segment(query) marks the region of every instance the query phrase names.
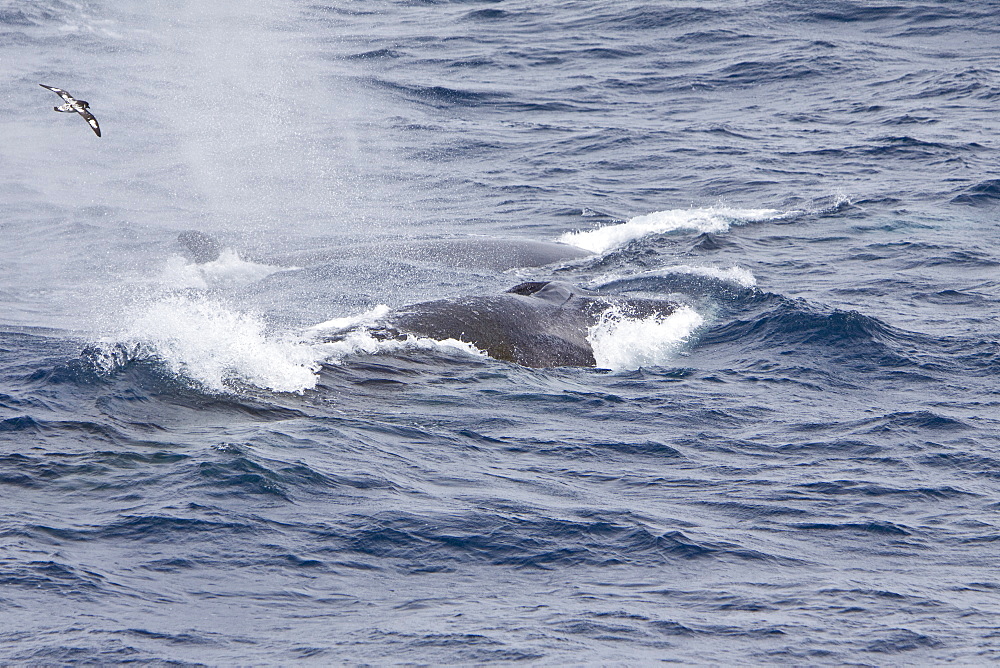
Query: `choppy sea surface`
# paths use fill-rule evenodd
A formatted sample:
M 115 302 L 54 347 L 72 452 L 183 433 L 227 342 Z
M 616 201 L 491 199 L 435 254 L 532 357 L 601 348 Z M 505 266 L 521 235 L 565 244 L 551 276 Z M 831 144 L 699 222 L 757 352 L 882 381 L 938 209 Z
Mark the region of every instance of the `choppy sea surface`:
M 209 2 L 0 0 L 0 533 L 0 661 L 6 664 L 489 664 L 980 664 L 1000 660 L 1000 173 L 1000 3 L 994 1 L 664 2 L 420 0 Z M 612 295 L 671 299 L 688 317 L 611 323 L 590 331 L 597 367 L 534 369 L 490 358 L 467 344 L 420 339 L 379 343 L 363 326 L 393 308 L 433 299 L 496 294 L 520 282 L 556 279 Z M 499 269 L 445 255 L 404 256 L 384 250 L 465 237 L 569 243 L 594 255 L 546 266 Z M 64 88 L 89 103 L 104 132 L 98 139 L 77 115 L 51 113 L 60 100 L 38 83 Z M 176 242 L 186 229 L 218 238 L 223 254 L 199 264 Z M 331 344 L 315 332 L 329 320 L 356 325 L 355 335 Z

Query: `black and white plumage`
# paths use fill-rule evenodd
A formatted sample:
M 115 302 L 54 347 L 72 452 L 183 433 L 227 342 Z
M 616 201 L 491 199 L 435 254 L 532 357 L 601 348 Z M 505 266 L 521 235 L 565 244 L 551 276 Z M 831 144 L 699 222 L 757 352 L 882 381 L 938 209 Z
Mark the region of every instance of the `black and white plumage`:
M 39 84 L 42 87 L 52 91 L 59 95 L 66 103 L 53 109 L 58 112 L 75 112 L 80 114 L 88 123 L 94 131 L 97 136 L 101 137 L 101 131 L 97 120 L 89 110 L 89 103 L 85 101 L 76 99 L 66 91 L 55 87 Z

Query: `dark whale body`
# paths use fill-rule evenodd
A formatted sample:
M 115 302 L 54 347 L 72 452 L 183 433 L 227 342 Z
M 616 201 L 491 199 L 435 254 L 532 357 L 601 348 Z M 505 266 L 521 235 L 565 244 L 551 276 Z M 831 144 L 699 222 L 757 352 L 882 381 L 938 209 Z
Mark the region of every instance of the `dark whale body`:
M 413 335 L 442 340 L 450 338 L 471 343 L 496 359 L 513 362 L 527 367 L 592 366 L 596 364 L 592 347 L 587 339 L 588 329 L 598 323 L 602 315 L 611 308 L 623 317 L 637 318 L 669 314 L 677 308 L 673 302 L 605 296 L 560 282 L 525 282 L 500 295 L 463 297 L 425 302 L 402 308 L 390 314 L 383 327 L 372 334 L 379 338 L 400 338 Z

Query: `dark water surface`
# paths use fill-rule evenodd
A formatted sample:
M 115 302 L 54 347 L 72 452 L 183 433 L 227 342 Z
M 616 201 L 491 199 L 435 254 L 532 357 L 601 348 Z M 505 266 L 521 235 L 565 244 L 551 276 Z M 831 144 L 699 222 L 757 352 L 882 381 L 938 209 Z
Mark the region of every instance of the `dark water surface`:
M 0 0 L 0 132 L 0 661 L 16 664 L 339 664 L 524 662 L 542 664 L 980 664 L 1000 660 L 1000 319 L 1000 114 L 1000 2 L 789 2 L 397 1 L 188 3 Z M 599 368 L 526 368 L 480 355 L 458 342 L 377 342 L 364 329 L 389 308 L 426 300 L 501 292 L 522 281 L 555 279 L 616 295 L 673 300 L 684 308 L 664 319 L 604 321 L 590 333 Z M 467 235 L 525 241 L 565 241 L 595 254 L 568 262 L 503 270 L 484 259 L 400 251 Z M 77 115 L 50 112 L 59 99 L 36 84 L 59 86 L 90 102 L 105 135 L 98 139 Z M 215 235 L 226 249 L 218 259 L 196 265 L 176 242 L 178 232 L 193 229 Z

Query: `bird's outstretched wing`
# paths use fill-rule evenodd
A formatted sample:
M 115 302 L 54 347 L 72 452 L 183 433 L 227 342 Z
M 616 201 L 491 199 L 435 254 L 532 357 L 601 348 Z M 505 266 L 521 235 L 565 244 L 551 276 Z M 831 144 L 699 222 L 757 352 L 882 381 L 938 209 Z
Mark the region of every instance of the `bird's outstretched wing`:
M 92 128 L 98 137 L 101 137 L 101 131 L 97 120 L 92 113 L 85 109 L 77 109 L 77 111 L 88 123 Z
M 72 97 L 69 93 L 61 89 L 54 87 L 48 86 L 43 84 L 39 84 L 40 86 L 56 93 L 61 97 L 67 102 L 72 103 L 78 101 Z

